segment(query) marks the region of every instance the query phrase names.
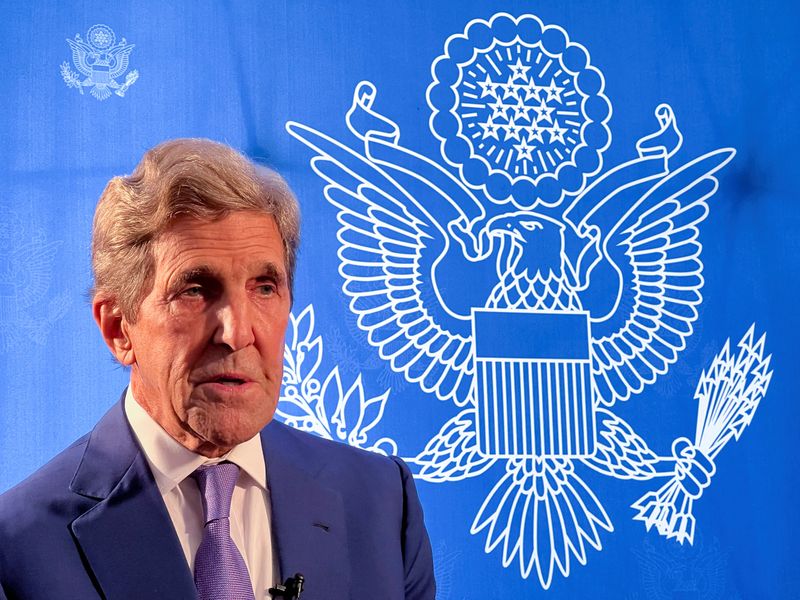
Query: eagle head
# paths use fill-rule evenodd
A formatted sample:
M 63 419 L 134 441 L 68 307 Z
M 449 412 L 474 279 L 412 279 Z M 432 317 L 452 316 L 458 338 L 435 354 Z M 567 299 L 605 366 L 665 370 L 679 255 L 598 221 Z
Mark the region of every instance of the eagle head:
M 560 221 L 544 214 L 527 211 L 519 211 L 496 216 L 487 225 L 489 235 L 500 239 L 502 244 L 510 242 L 513 250 L 507 255 L 505 267 L 519 274 L 527 273 L 532 280 L 538 276 L 546 281 L 552 276 L 562 277 L 564 272 L 564 237 L 565 225 Z M 507 253 L 501 252 L 501 256 Z

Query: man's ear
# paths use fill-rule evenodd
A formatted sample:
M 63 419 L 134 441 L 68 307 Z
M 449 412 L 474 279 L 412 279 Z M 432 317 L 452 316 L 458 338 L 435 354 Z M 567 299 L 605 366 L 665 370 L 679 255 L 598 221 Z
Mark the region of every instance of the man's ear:
M 125 366 L 130 366 L 136 361 L 130 337 L 128 334 L 129 324 L 123 315 L 121 309 L 115 300 L 107 298 L 95 297 L 92 304 L 94 318 L 105 342 L 118 361 Z

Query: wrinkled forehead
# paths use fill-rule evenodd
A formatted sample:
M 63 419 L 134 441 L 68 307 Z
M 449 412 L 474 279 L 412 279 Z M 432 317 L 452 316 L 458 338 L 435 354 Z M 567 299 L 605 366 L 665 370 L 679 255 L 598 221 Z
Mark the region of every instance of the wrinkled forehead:
M 154 240 L 153 251 L 157 276 L 179 271 L 203 269 L 209 272 L 225 273 L 263 271 L 267 265 L 285 276 L 285 257 L 283 243 L 274 218 L 268 214 L 246 211 L 237 211 L 213 220 L 207 220 L 189 216 L 178 217 Z

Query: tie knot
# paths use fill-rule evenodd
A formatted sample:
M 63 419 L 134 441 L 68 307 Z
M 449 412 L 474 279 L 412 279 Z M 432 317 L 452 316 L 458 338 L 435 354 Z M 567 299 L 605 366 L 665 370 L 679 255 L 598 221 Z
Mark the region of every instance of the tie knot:
M 218 464 L 199 468 L 191 475 L 197 483 L 201 493 L 206 523 L 218 519 L 228 518 L 230 513 L 231 498 L 235 487 L 239 472 L 239 466 L 229 462 L 223 462 Z

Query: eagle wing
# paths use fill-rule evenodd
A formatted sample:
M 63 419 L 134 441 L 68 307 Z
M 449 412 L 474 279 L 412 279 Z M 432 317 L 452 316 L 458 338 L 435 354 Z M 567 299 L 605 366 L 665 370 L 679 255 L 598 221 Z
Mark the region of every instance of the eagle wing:
M 636 433 L 627 422 L 617 415 L 599 406 L 596 411 L 597 429 L 596 453 L 583 462 L 600 473 L 622 479 L 648 480 L 665 473 L 659 470 L 660 459 L 649 447 L 643 438 Z M 665 475 L 671 475 L 674 470 L 674 464 L 670 462 L 670 469 Z
M 125 73 L 128 68 L 130 54 L 135 46 L 134 44 L 125 44 L 127 45 L 120 44 L 112 53 L 115 59 L 115 63 L 114 68 L 109 71 L 109 78 L 114 79 Z
M 26 307 L 33 306 L 47 295 L 47 290 L 51 284 L 52 270 L 61 242 L 51 242 L 47 243 L 37 237 L 15 250 L 11 261 L 11 272 L 18 289 L 18 301 L 20 305 Z
M 343 290 L 351 298 L 350 307 L 357 317 L 359 327 L 367 332 L 369 342 L 378 348 L 381 357 L 390 362 L 392 368 L 442 400 L 452 399 L 460 406 L 468 401 L 473 370 L 470 315 L 461 316 L 448 313 L 431 276 L 437 260 L 448 250 L 451 242 L 439 224 L 432 218 L 419 201 L 377 164 L 323 133 L 298 123 L 290 122 L 286 125 L 288 132 L 318 154 L 311 162 L 312 169 L 327 183 L 323 194 L 337 209 L 340 273 L 344 279 Z
M 470 405 L 444 424 L 437 435 L 430 439 L 421 453 L 413 458 L 406 458 L 406 462 L 411 466 L 417 479 L 435 483 L 462 480 L 480 475 L 493 466 L 497 459 L 480 454 L 477 442 L 476 409 Z
M 698 226 L 708 215 L 707 199 L 716 191 L 718 184 L 715 173 L 731 160 L 735 153 L 733 149 L 721 149 L 702 156 L 658 179 L 608 233 L 603 242 L 603 256 L 617 275 L 618 295 L 612 309 L 602 316 L 592 315 L 592 352 L 595 385 L 601 401 L 609 406 L 617 400 L 625 400 L 664 373 L 676 361 L 678 352 L 684 348 L 686 338 L 692 333 L 703 282 Z
M 92 52 L 91 47 L 80 39 L 66 39 L 71 48 L 73 63 L 78 71 L 85 76 L 90 76 L 92 72 L 92 68 L 87 61 L 87 54 Z

